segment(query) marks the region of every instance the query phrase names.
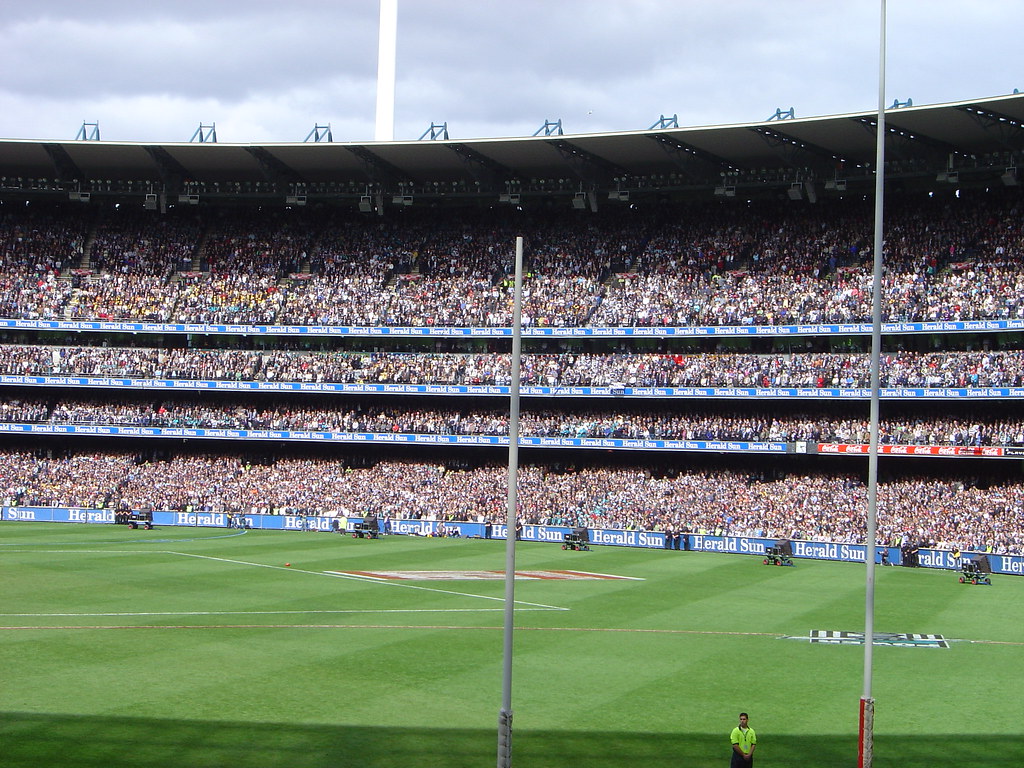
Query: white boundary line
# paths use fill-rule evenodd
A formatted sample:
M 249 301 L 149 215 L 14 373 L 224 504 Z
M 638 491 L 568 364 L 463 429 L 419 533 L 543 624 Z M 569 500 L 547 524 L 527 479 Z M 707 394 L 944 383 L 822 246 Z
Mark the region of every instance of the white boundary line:
M 242 560 L 168 550 L 45 549 L 30 548 L 26 549 L 6 549 L 8 553 L 153 555 L 158 554 L 192 558 L 232 564 L 342 579 L 449 595 L 504 603 L 504 597 L 485 595 L 413 584 L 399 580 L 380 579 L 367 576 L 330 571 L 316 571 Z M 169 614 L 153 613 L 64 614 L 10 614 L 0 613 L 0 616 L 93 616 L 166 615 L 230 615 L 231 612 L 178 612 Z M 568 611 L 568 607 L 516 600 L 517 610 L 535 610 Z M 386 613 L 386 610 L 349 611 L 353 613 Z M 502 610 L 498 609 L 450 609 L 451 613 L 466 610 Z M 317 613 L 317 611 L 302 611 L 297 613 Z M 639 580 L 634 577 L 620 577 L 631 580 Z M 415 608 L 402 612 L 416 612 Z M 434 612 L 445 612 L 445 608 Z
M 584 571 L 573 569 L 549 569 L 556 573 L 562 572 L 597 577 L 601 579 L 615 580 L 645 581 L 645 577 L 633 577 Z
M 244 629 L 330 629 L 353 630 L 455 630 L 459 631 L 476 630 L 502 631 L 502 626 L 427 625 L 376 624 L 199 624 L 195 625 L 56 625 L 0 626 L 0 631 L 33 630 L 217 630 Z M 748 632 L 740 631 L 669 629 L 616 627 L 540 627 L 518 626 L 515 632 L 563 632 L 641 634 L 718 636 L 788 639 L 773 632 Z M 1024 642 L 975 639 L 963 639 L 947 638 L 951 642 L 964 642 L 972 644 L 1024 646 Z
M 51 613 L 0 613 L 0 617 L 21 617 L 34 618 L 57 617 L 143 617 L 170 616 L 254 616 L 277 615 L 325 615 L 348 614 L 394 614 L 461 613 L 500 612 L 502 608 L 463 608 L 459 609 L 328 609 L 244 611 L 188 611 L 116 612 L 73 612 Z M 524 608 L 520 610 L 551 610 L 547 608 Z
M 34 549 L 12 549 L 2 550 L 3 554 L 15 553 L 24 554 L 106 554 L 129 555 L 137 555 L 170 554 L 163 550 L 125 550 L 121 549 L 107 550 L 65 549 Z
M 229 533 L 201 536 L 192 536 L 177 538 L 146 538 L 102 541 L 89 543 L 136 545 L 145 544 L 173 544 L 189 542 L 215 540 L 245 535 L 249 529 Z M 28 544 L 18 541 L 12 542 L 0 542 L 1 551 L 27 552 L 40 551 L 37 547 L 54 546 L 68 546 L 68 543 L 41 543 L 37 545 Z M 25 549 L 7 549 L 15 547 L 29 547 Z M 85 551 L 87 550 L 56 550 L 54 551 Z
M 383 580 L 354 575 L 325 571 L 315 571 L 211 556 L 176 552 L 166 552 L 170 554 L 241 565 L 260 567 L 297 573 L 301 573 L 332 578 L 342 579 L 387 586 L 426 591 L 428 592 L 500 602 L 504 602 L 504 596 L 491 596 L 430 587 L 394 580 Z M 516 606 L 526 606 L 547 610 L 566 611 L 570 608 L 522 601 L 515 601 Z

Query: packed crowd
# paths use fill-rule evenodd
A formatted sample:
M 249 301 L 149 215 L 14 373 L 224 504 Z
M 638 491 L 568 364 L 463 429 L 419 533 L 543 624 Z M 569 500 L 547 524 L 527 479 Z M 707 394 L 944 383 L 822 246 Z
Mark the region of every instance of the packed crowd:
M 0 404 L 0 422 L 149 427 L 331 432 L 340 436 L 353 433 L 508 436 L 509 418 L 507 407 L 429 408 L 395 404 L 345 406 L 330 400 L 302 406 L 293 401 L 256 404 L 249 402 L 215 403 L 198 399 L 151 399 L 137 397 L 130 399 L 13 398 Z M 719 440 L 757 442 L 828 442 L 866 444 L 870 441 L 869 419 L 838 406 L 827 413 L 772 414 L 764 407 L 755 414 L 690 404 L 652 406 L 634 402 L 612 410 L 596 408 L 559 409 L 528 407 L 520 411 L 519 430 L 524 437 L 596 438 L 664 440 Z M 997 408 L 959 416 L 924 413 L 879 419 L 879 442 L 883 445 L 960 446 L 1024 446 L 1024 420 L 1007 417 Z
M 202 225 L 197 216 L 187 213 L 169 216 L 165 214 L 157 216 L 117 208 L 104 214 L 96 224 L 86 263 L 88 269 L 102 275 L 129 275 L 136 279 L 146 277 L 166 277 L 175 271 L 187 271 L 191 269 L 194 255 L 202 230 Z
M 53 459 L 19 452 L 1 452 L 0 457 L 0 494 L 5 505 L 355 516 L 372 513 L 382 517 L 450 521 L 503 522 L 507 496 L 507 470 L 502 467 L 455 469 L 432 463 L 384 462 L 361 469 L 334 460 L 293 458 L 254 464 L 238 456 L 191 455 L 151 461 L 132 454 L 83 454 Z M 523 466 L 518 477 L 519 519 L 526 523 L 818 540 L 855 544 L 864 541 L 867 493 L 861 479 L 820 475 L 791 475 L 767 478 L 729 471 L 656 475 L 641 469 L 581 469 L 566 472 L 542 466 Z M 979 485 L 923 478 L 879 483 L 878 498 L 878 543 L 898 546 L 907 538 L 942 548 L 1024 554 L 1024 484 Z
M 95 225 L 87 274 L 68 273 L 82 247 L 83 221 L 74 215 L 10 214 L 0 220 L 0 265 L 12 273 L 0 287 L 0 312 L 9 317 L 88 317 L 175 322 L 508 327 L 512 321 L 511 253 L 515 235 L 525 233 L 528 241 L 523 316 L 527 326 L 693 326 L 868 322 L 871 318 L 871 221 L 863 205 L 850 201 L 807 206 L 698 206 L 641 212 L 625 208 L 585 217 L 539 213 L 452 212 L 448 217 L 408 212 L 392 219 L 287 213 L 220 212 L 202 225 L 186 217 L 168 224 L 132 218 Z M 887 220 L 883 315 L 888 322 L 1024 318 L 1024 234 L 1020 225 L 1021 197 L 1008 192 L 951 203 L 894 202 Z M 46 295 L 30 300 L 32 277 Z M 146 279 L 109 283 L 111 275 Z M 58 273 L 70 287 L 50 285 Z
M 20 345 L 0 345 L 0 374 L 269 382 L 507 385 L 511 384 L 511 356 L 507 354 L 364 352 L 318 352 L 266 350 Z M 572 387 L 865 388 L 870 386 L 870 355 L 863 353 L 814 353 L 758 354 L 741 353 L 607 354 L 557 353 L 522 355 L 520 385 L 556 388 Z M 964 388 L 1024 386 L 1024 350 L 961 352 L 891 352 L 881 356 L 880 386 L 890 388 Z
M 234 211 L 230 214 L 222 214 L 211 225 L 200 250 L 203 270 L 219 275 L 233 274 L 275 278 L 301 269 L 307 259 L 316 235 L 304 226 L 302 221 L 284 211 L 272 211 L 261 208 L 257 210 Z
M 508 327 L 512 322 L 511 255 L 515 235 L 527 235 L 524 323 L 529 326 L 763 325 L 871 320 L 871 218 L 866 207 L 847 201 L 812 206 L 666 206 L 657 210 L 603 209 L 599 215 L 514 212 L 405 212 L 396 216 L 218 213 L 211 217 L 87 219 L 84 209 L 0 211 L 0 317 L 34 319 L 125 319 L 154 322 Z M 350 515 L 371 511 L 384 516 L 485 521 L 503 517 L 506 478 L 501 468 L 455 469 L 428 463 L 381 462 L 366 468 L 316 458 L 250 462 L 236 456 L 180 456 L 160 461 L 118 453 L 77 454 L 58 459 L 11 451 L 0 453 L 0 490 L 7 504 Z M 723 472 L 665 474 L 641 470 L 521 468 L 520 515 L 524 522 L 861 541 L 866 491 L 858 478 L 793 474 L 770 478 Z M 883 316 L 892 321 L 1024 318 L 1024 240 L 1019 193 L 1003 190 L 1003 195 L 931 203 L 898 201 L 887 210 Z M 0 374 L 262 382 L 509 384 L 510 355 L 17 345 L 1 345 Z M 452 400 L 444 408 L 268 400 L 223 403 L 200 398 L 69 397 L 66 390 L 40 398 L 8 397 L 0 406 L 0 421 L 26 423 L 101 424 L 499 435 L 509 432 L 506 413 Z M 861 353 L 725 354 L 565 354 L 526 354 L 521 377 L 523 386 L 796 387 L 867 387 L 869 359 Z M 587 409 L 567 398 L 522 412 L 521 433 L 540 436 L 867 442 L 867 419 L 839 409 L 810 413 L 774 408 L 702 409 L 691 403 Z M 907 536 L 943 546 L 1024 553 L 1024 485 L 924 480 L 886 482 L 879 488 L 880 540 L 894 545 Z M 1024 387 L 1024 351 L 888 352 L 881 367 L 883 387 Z M 1024 422 L 1009 412 L 911 414 L 903 408 L 881 420 L 883 444 L 1024 446 Z
M 6 269 L 26 274 L 39 275 L 50 272 L 59 272 L 65 268 L 76 265 L 83 255 L 89 224 L 81 208 L 66 207 L 44 210 L 28 209 L 23 206 L 0 209 L 0 261 Z

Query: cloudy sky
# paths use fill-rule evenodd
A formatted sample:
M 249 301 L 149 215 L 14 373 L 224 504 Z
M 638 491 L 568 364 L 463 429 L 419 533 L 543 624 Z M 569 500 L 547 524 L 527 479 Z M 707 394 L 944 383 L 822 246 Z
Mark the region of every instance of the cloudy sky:
M 452 139 L 533 135 L 547 121 L 561 120 L 565 133 L 647 129 L 662 116 L 678 115 L 680 127 L 765 120 L 779 108 L 806 117 L 876 109 L 878 97 L 878 0 L 399 0 L 398 45 L 394 139 L 415 141 L 434 123 L 446 122 Z M 84 123 L 98 123 L 103 141 L 187 142 L 199 126 L 215 124 L 219 143 L 302 142 L 315 126 L 330 124 L 334 141 L 368 142 L 375 136 L 378 0 L 172 0 L 168 2 L 105 0 L 0 0 L 0 138 L 72 139 Z M 1015 39 L 1021 23 L 1020 0 L 888 0 L 887 103 L 912 99 L 915 105 L 1003 95 L 1024 88 L 1024 54 Z

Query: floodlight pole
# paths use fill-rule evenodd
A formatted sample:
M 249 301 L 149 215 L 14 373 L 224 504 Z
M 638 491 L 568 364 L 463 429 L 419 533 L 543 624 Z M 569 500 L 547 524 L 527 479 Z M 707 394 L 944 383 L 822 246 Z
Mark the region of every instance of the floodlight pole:
M 508 489 L 507 500 L 503 670 L 502 702 L 499 717 L 497 768 L 509 768 L 511 764 L 512 708 L 511 695 L 513 643 L 516 527 L 517 523 L 517 488 L 521 343 L 523 261 L 523 237 L 519 236 L 515 242 L 515 263 L 510 400 Z
M 379 0 L 378 68 L 377 75 L 377 93 L 375 135 L 375 141 L 394 141 L 395 84 L 396 79 L 398 0 Z
M 875 565 L 876 547 L 880 382 L 882 292 L 885 136 L 886 0 L 880 0 L 879 72 L 876 144 L 872 317 L 870 383 L 871 387 L 870 412 L 870 441 L 868 459 L 868 505 L 866 525 L 865 563 L 866 567 L 863 693 L 860 701 L 858 755 L 858 768 L 871 768 L 873 761 L 873 736 L 874 702 L 872 690 L 874 621 Z

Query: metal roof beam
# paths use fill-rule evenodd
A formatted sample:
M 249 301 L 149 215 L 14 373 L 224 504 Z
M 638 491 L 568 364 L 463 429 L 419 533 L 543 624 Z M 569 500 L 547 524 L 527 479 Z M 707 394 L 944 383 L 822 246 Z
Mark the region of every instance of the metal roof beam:
M 655 141 L 673 161 L 677 168 L 685 174 L 689 180 L 698 183 L 708 183 L 706 172 L 709 171 L 718 174 L 722 172 L 733 172 L 742 170 L 735 163 L 720 156 L 679 141 L 673 137 L 665 134 L 649 134 L 649 138 Z M 703 175 L 698 170 L 705 170 Z
M 513 170 L 491 158 L 464 144 L 448 144 L 447 146 L 458 156 L 475 180 L 483 186 L 498 188 L 503 184 L 517 177 L 517 175 Z
M 795 137 L 787 133 L 764 126 L 753 126 L 750 130 L 760 135 L 767 144 L 778 152 L 784 161 L 793 168 L 799 168 L 811 166 L 831 170 L 835 169 L 836 163 L 845 163 L 846 159 L 842 154 Z
M 583 181 L 592 185 L 597 185 L 611 183 L 616 176 L 630 175 L 628 171 L 563 139 L 554 139 L 547 142 L 558 151 L 572 171 Z
M 970 115 L 989 133 L 996 135 L 999 142 L 1007 149 L 1014 151 L 1018 151 L 1024 148 L 1024 124 L 1012 117 L 992 110 L 987 110 L 972 106 L 962 106 L 956 108 Z
M 403 170 L 383 159 L 363 146 L 349 146 L 345 147 L 363 162 L 366 174 L 370 182 L 376 184 L 397 186 L 401 182 L 408 184 L 415 184 L 417 180 L 411 177 Z
M 245 148 L 257 161 L 267 181 L 272 183 L 279 187 L 289 184 L 304 184 L 308 182 L 304 177 L 265 148 L 251 146 Z
M 967 156 L 971 154 L 953 145 L 902 127 L 886 118 L 887 147 L 891 144 L 900 160 L 911 160 L 920 149 L 930 150 L 935 160 L 940 160 L 945 163 L 947 158 L 951 155 Z M 873 117 L 854 118 L 867 129 L 873 136 L 877 136 L 877 118 Z
M 193 175 L 164 148 L 159 146 L 146 146 L 145 150 L 157 166 L 162 182 L 169 193 L 181 192 L 184 182 Z
M 45 143 L 43 147 L 54 167 L 58 180 L 65 182 L 74 181 L 85 181 L 85 175 L 73 160 L 65 149 L 59 144 Z

